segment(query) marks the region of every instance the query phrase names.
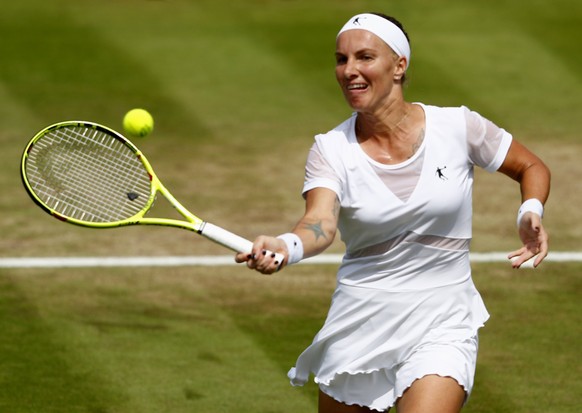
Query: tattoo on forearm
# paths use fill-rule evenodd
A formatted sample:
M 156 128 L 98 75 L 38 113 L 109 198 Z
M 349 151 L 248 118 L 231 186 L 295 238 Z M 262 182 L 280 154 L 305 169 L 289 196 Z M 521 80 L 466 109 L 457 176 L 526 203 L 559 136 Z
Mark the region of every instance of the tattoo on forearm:
M 327 236 L 322 228 L 322 224 L 321 219 L 319 222 L 312 224 L 304 224 L 304 228 L 313 232 L 317 241 L 321 237 L 322 237 L 327 240 Z

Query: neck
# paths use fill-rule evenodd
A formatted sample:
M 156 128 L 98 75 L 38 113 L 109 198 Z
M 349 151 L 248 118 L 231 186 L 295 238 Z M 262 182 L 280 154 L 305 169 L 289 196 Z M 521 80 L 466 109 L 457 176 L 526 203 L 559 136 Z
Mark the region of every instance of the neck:
M 366 153 L 378 162 L 389 164 L 399 163 L 413 156 L 420 147 L 424 139 L 424 128 L 423 123 L 419 121 L 414 104 L 405 103 L 394 108 L 383 116 L 373 116 L 369 114 L 359 113 L 356 122 L 356 135 L 359 143 Z
M 413 105 L 402 101 L 395 102 L 391 105 L 383 108 L 375 113 L 358 113 L 356 124 L 357 132 L 360 139 L 366 139 L 372 137 L 383 138 L 396 138 L 406 131 L 406 127 L 409 116 L 412 111 Z

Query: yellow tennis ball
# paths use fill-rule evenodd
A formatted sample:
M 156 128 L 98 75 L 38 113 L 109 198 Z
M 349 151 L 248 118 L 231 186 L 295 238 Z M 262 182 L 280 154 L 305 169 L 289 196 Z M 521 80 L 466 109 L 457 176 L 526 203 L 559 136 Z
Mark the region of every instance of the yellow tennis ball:
M 123 121 L 123 127 L 126 133 L 132 136 L 137 137 L 145 137 L 153 131 L 154 123 L 153 118 L 149 112 L 143 109 L 132 109 L 124 116 Z

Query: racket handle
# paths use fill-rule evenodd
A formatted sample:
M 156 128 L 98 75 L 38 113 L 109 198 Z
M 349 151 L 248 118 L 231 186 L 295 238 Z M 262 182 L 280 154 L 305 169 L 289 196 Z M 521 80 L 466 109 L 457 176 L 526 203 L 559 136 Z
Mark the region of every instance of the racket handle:
M 206 221 L 200 230 L 200 234 L 211 240 L 236 252 L 245 253 L 251 253 L 252 251 L 253 243 L 252 242 L 229 231 L 215 225 Z M 275 253 L 275 260 L 277 265 L 279 265 L 283 262 L 284 256 L 278 253 Z M 267 250 L 267 254 L 271 254 L 273 253 Z

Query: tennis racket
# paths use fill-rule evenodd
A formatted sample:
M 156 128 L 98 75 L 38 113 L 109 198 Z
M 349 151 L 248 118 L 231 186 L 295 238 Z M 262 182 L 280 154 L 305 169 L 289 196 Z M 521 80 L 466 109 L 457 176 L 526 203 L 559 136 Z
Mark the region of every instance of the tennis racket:
M 25 147 L 21 163 L 21 175 L 25 188 L 36 204 L 51 215 L 62 221 L 91 228 L 109 228 L 140 224 L 176 227 L 193 231 L 233 251 L 251 254 L 252 242 L 211 223 L 204 221 L 190 212 L 174 198 L 157 177 L 147 159 L 134 144 L 117 132 L 99 124 L 82 121 L 68 121 L 54 124 L 38 132 Z M 145 217 L 153 204 L 158 193 L 163 195 L 186 220 Z M 282 254 L 272 254 L 279 266 L 283 260 Z

